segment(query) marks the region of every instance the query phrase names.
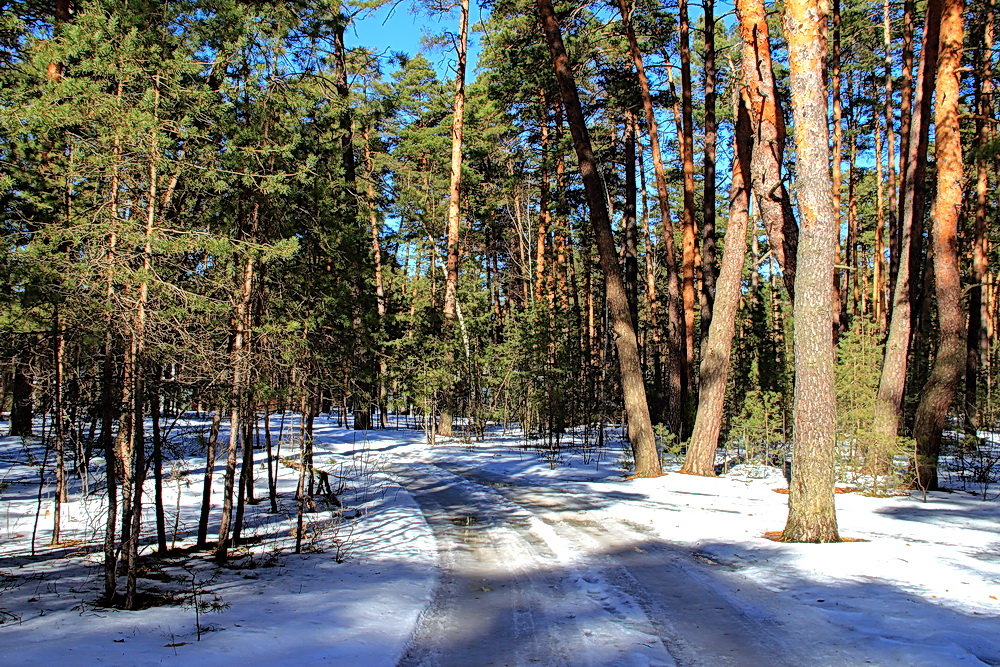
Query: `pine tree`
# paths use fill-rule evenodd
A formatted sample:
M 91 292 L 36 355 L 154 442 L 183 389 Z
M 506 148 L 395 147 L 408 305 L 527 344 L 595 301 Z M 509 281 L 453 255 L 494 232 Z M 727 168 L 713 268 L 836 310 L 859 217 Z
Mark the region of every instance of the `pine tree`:
M 834 451 L 836 443 L 834 377 L 834 349 L 830 325 L 833 309 L 831 284 L 838 225 L 832 197 L 832 183 L 829 167 L 830 148 L 826 117 L 827 97 L 823 74 L 823 62 L 826 50 L 825 25 L 826 16 L 819 3 L 812 0 L 793 0 L 786 5 L 783 20 L 789 43 L 792 101 L 798 162 L 798 200 L 801 216 L 795 287 L 795 378 L 793 455 L 788 518 L 783 534 L 783 540 L 802 542 L 837 542 L 839 538 L 834 502 Z

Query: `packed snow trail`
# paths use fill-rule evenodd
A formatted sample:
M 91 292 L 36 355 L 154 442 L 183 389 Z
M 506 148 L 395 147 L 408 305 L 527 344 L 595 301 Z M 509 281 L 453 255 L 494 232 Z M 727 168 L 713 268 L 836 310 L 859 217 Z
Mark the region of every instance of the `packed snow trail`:
M 1000 558 L 1000 505 L 963 492 L 891 498 L 838 494 L 838 512 L 846 533 L 862 541 L 827 545 L 778 544 L 761 538 L 785 521 L 787 497 L 773 492 L 784 483 L 780 471 L 748 467 L 714 479 L 672 474 L 656 479 L 622 480 L 613 447 L 531 451 L 522 435 L 499 435 L 479 443 L 443 442 L 429 448 L 417 431 L 352 431 L 324 417 L 315 422 L 316 465 L 346 482 L 342 499 L 356 518 L 340 522 L 329 510 L 310 516 L 310 553 L 293 555 L 297 469 L 279 465 L 280 515 L 256 505 L 244 534 L 262 539 L 226 569 L 196 555 L 154 560 L 142 588 L 188 600 L 193 573 L 227 608 L 200 619 L 211 631 L 198 640 L 191 606 L 161 606 L 134 612 L 104 610 L 91 604 L 100 594 L 99 497 L 82 495 L 64 505 L 65 531 L 73 545 L 30 551 L 38 494 L 20 490 L 37 484 L 41 445 L 0 437 L 0 477 L 13 486 L 3 496 L 5 518 L 0 543 L 0 639 L 5 665 L 70 664 L 158 664 L 239 665 L 264 661 L 306 664 L 388 665 L 403 664 L 591 664 L 1000 665 Z M 165 486 L 165 505 L 178 513 L 181 547 L 191 547 L 201 501 L 200 483 L 184 483 L 183 472 L 198 473 L 205 460 L 193 455 L 180 464 L 179 483 Z M 209 421 L 188 420 L 190 432 L 206 432 Z M 388 469 L 414 493 L 405 492 L 382 473 Z
M 576 664 L 668 665 L 675 664 L 640 607 L 625 596 L 614 596 L 604 582 L 581 569 L 569 568 L 543 536 L 536 518 L 489 488 L 429 465 L 396 466 L 393 472 L 420 504 L 439 542 L 442 577 L 433 602 L 422 617 L 401 665 L 471 665 Z
M 666 544 L 638 526 L 588 515 L 590 501 L 565 492 L 515 485 L 508 478 L 489 478 L 464 470 L 459 475 L 436 466 L 415 464 L 394 466 L 393 473 L 418 501 L 438 539 L 443 575 L 434 600 L 419 624 L 402 665 L 520 665 L 524 664 L 621 665 L 673 664 L 707 665 L 861 664 L 865 658 L 837 641 L 841 633 L 807 610 L 795 620 L 777 618 L 753 605 L 752 593 L 733 601 L 729 582 L 722 582 L 688 551 Z M 799 632 L 810 631 L 816 642 L 805 641 Z

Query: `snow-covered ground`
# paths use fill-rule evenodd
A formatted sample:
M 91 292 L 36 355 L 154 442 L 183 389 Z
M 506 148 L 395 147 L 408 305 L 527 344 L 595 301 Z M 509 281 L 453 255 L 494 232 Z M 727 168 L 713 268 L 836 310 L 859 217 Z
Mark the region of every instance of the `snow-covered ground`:
M 678 550 L 749 618 L 818 618 L 857 654 L 876 664 L 911 664 L 915 655 L 928 664 L 1000 664 L 1000 502 L 962 492 L 881 498 L 839 493 L 837 501 L 841 534 L 859 541 L 822 545 L 778 544 L 763 535 L 784 525 L 787 496 L 774 491 L 786 485 L 779 470 L 742 468 L 722 478 L 706 479 L 671 473 L 657 479 L 624 480 L 616 443 L 604 451 L 566 447 L 555 454 L 531 447 L 519 435 L 494 432 L 483 442 L 442 441 L 428 446 L 420 430 L 349 431 L 322 417 L 316 421 L 317 466 L 345 480 L 343 514 L 329 507 L 309 516 L 306 554 L 293 555 L 295 469 L 281 464 L 279 513 L 271 514 L 266 500 L 253 507 L 246 534 L 260 538 L 228 567 L 218 567 L 204 554 L 179 552 L 164 559 L 150 559 L 140 586 L 172 596 L 176 603 L 133 612 L 104 609 L 93 605 L 100 592 L 99 540 L 102 518 L 99 490 L 85 501 L 76 493 L 65 509 L 63 544 L 50 548 L 51 500 L 45 495 L 31 555 L 31 540 L 36 520 L 38 466 L 14 464 L 42 454 L 12 438 L 0 439 L 0 644 L 3 664 L 146 664 L 164 662 L 207 664 L 267 663 L 393 665 L 404 655 L 421 615 L 431 604 L 443 567 L 435 535 L 413 497 L 400 484 L 451 477 L 497 493 L 496 498 L 518 509 L 519 493 L 532 494 L 558 509 L 572 499 L 574 520 L 621 525 Z M 204 462 L 191 454 L 180 462 L 164 488 L 168 530 L 179 548 L 192 544 Z M 583 568 L 573 541 L 535 520 L 532 528 L 564 569 Z M 192 590 L 212 609 L 201 615 L 202 637 L 197 638 Z M 804 634 L 796 639 L 803 654 L 832 638 Z M 817 664 L 847 664 L 835 649 L 815 652 Z M 258 452 L 256 495 L 266 498 L 264 457 Z M 591 651 L 590 663 L 613 662 Z M 283 444 L 283 458 L 294 453 L 291 443 Z M 207 429 L 207 423 L 191 421 L 190 429 Z

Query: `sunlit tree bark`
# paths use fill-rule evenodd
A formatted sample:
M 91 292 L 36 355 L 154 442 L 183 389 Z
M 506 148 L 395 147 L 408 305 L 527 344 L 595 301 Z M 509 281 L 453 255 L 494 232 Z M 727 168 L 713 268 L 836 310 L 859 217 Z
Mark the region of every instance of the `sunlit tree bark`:
M 741 93 L 738 103 L 734 144 L 736 157 L 733 161 L 729 216 L 718 282 L 716 288 L 715 308 L 707 339 L 704 344 L 700 370 L 701 380 L 697 414 L 691 439 L 681 472 L 689 474 L 715 476 L 715 457 L 722 423 L 726 389 L 731 363 L 731 354 L 741 296 L 742 274 L 746 260 L 749 215 L 751 130 L 747 106 Z
M 630 314 L 619 262 L 612 235 L 606 194 L 592 148 L 574 78 L 563 42 L 560 27 L 550 0 L 536 0 L 543 31 L 548 45 L 578 160 L 578 165 L 585 187 L 595 237 L 605 281 L 606 296 L 619 362 L 626 414 L 628 419 L 628 433 L 635 462 L 635 476 L 648 477 L 662 474 L 653 436 L 635 330 Z
M 467 60 L 469 16 L 469 0 L 461 0 L 459 26 L 459 32 L 456 42 L 456 71 L 455 75 L 451 145 L 450 181 L 447 232 L 447 253 L 445 287 L 443 311 L 447 335 L 453 328 L 458 319 L 457 292 L 460 257 L 459 243 L 461 212 L 462 155 L 465 108 L 465 83 Z M 453 416 L 449 398 L 451 391 L 440 411 L 439 435 L 451 437 Z M 453 363 L 453 356 L 450 341 L 445 340 L 448 347 L 446 362 Z
M 941 18 L 941 0 L 928 0 L 925 23 L 924 46 L 921 52 L 920 70 L 917 83 L 917 97 L 904 140 L 908 154 L 904 162 L 902 192 L 900 199 L 901 232 L 896 246 L 900 257 L 893 286 L 889 328 L 876 403 L 875 431 L 882 440 L 890 443 L 899 435 L 911 335 L 915 291 L 914 284 L 921 260 L 920 241 L 924 211 L 925 179 L 931 106 L 934 89 Z M 889 462 L 883 461 L 876 464 L 874 468 L 883 472 Z
M 944 0 L 941 23 L 935 107 L 935 159 L 937 167 L 937 191 L 932 211 L 932 245 L 934 280 L 938 317 L 938 344 L 933 366 L 915 415 L 914 436 L 916 443 L 916 484 L 923 489 L 938 488 L 938 459 L 940 454 L 942 430 L 964 370 L 966 357 L 965 328 L 958 249 L 958 225 L 963 199 L 963 165 L 960 121 L 960 79 L 964 31 L 963 22 L 964 0 Z
M 823 70 L 826 52 L 825 25 L 827 17 L 821 0 L 789 0 L 784 11 L 784 26 L 788 41 L 790 76 L 798 165 L 797 192 L 801 218 L 794 312 L 795 388 L 793 403 L 794 430 L 788 518 L 783 534 L 785 541 L 808 542 L 836 542 L 839 538 L 834 501 L 834 453 L 836 434 L 834 377 L 834 349 L 831 325 L 834 304 L 831 289 L 837 240 L 837 214 L 833 205 L 826 89 Z

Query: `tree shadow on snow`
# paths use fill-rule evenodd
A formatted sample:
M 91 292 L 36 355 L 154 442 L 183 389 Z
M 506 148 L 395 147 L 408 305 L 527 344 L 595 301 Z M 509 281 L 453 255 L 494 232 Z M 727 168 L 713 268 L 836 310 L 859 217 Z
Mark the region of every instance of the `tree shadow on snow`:
M 999 617 L 952 609 L 880 581 L 822 583 L 797 575 L 787 566 L 788 555 L 779 548 L 756 549 L 780 573 L 767 589 L 744 578 L 740 564 L 709 556 L 716 549 L 732 551 L 732 544 L 706 544 L 694 552 L 655 539 L 601 551 L 570 566 L 544 567 L 498 575 L 472 569 L 447 569 L 437 590 L 434 604 L 426 611 L 400 664 L 571 664 L 575 662 L 603 665 L 656 661 L 654 631 L 673 658 L 682 664 L 858 664 L 868 661 L 878 664 L 944 664 L 973 663 L 1000 664 L 1000 640 L 995 631 Z M 647 628 L 636 628 L 640 609 L 652 623 Z M 471 532 L 486 530 L 488 524 L 458 527 Z M 851 548 L 844 545 L 817 545 L 816 548 Z

